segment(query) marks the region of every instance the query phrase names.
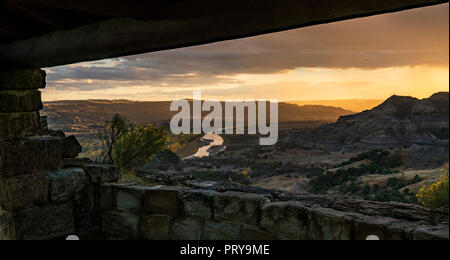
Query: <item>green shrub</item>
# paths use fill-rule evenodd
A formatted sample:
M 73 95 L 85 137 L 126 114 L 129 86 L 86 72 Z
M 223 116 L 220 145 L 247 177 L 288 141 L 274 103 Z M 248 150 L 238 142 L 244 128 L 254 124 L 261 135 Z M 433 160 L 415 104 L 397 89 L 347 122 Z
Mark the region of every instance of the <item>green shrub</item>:
M 363 188 L 361 192 L 361 195 L 366 196 L 370 194 L 370 192 L 371 188 L 369 184 L 366 184 Z
M 433 209 L 444 208 L 448 210 L 449 206 L 449 175 L 448 166 L 442 170 L 443 174 L 441 176 L 439 181 L 429 186 L 425 186 L 421 188 L 417 195 L 418 202 L 427 207 Z
M 148 161 L 155 154 L 163 150 L 167 142 L 166 134 L 163 128 L 157 127 L 150 125 L 138 125 L 127 121 L 126 118 L 116 114 L 111 121 L 106 121 L 104 127 L 98 134 L 98 136 L 102 143 L 102 151 L 99 160 L 105 163 L 113 164 L 121 168 L 131 168 L 142 164 Z
M 413 180 L 413 184 L 418 183 L 424 180 L 420 177 L 420 176 L 416 174 Z

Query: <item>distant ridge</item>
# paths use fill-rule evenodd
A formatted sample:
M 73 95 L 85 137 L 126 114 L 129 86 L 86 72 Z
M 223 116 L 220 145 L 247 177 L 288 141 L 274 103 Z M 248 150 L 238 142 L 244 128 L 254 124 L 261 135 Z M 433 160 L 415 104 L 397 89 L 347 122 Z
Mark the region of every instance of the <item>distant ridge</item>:
M 49 126 L 54 129 L 60 129 L 72 134 L 88 134 L 93 133 L 102 126 L 105 121 L 110 119 L 117 113 L 124 115 L 131 121 L 146 124 L 161 124 L 166 125 L 177 112 L 170 112 L 170 101 L 140 101 L 118 100 L 78 100 L 73 101 L 60 101 L 44 102 L 43 114 L 48 116 Z M 300 106 L 293 104 L 279 103 L 279 122 L 295 122 L 318 121 L 324 124 L 336 121 L 341 116 L 351 114 L 354 112 L 337 107 L 314 105 Z
M 343 109 L 355 112 L 360 112 L 371 109 L 383 102 L 383 100 L 379 99 L 351 99 L 347 100 L 320 100 L 290 101 L 286 103 L 301 105 L 316 105 L 331 106 L 343 108 Z

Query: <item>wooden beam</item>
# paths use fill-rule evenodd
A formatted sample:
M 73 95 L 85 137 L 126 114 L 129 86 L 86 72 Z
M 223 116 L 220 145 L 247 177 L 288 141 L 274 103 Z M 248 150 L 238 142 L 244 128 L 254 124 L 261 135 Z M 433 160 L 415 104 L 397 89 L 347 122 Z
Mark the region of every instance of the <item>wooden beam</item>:
M 179 19 L 206 16 L 211 16 L 211 11 L 218 15 L 232 12 L 236 13 L 251 12 L 257 5 L 270 5 L 275 4 L 276 0 L 245 0 L 241 1 L 235 0 L 220 1 L 202 0 L 129 0 L 125 1 L 121 0 L 67 0 L 63 1 L 59 0 L 7 0 L 14 2 L 34 6 L 39 6 L 93 14 L 112 17 L 130 18 L 144 20 Z M 297 2 L 307 2 L 310 0 L 299 0 Z
M 142 18 L 148 18 L 157 9 L 160 11 L 165 6 L 178 2 L 184 2 L 177 0 L 148 0 L 144 1 L 140 0 L 129 0 L 125 1 L 121 0 L 9 0 L 17 3 L 21 3 L 31 5 L 49 7 L 67 10 L 113 17 Z M 186 2 L 192 2 L 192 0 L 183 1 Z
M 146 21 L 124 18 L 115 18 L 98 23 L 86 25 L 72 30 L 54 32 L 23 41 L 11 43 L 0 46 L 0 67 L 31 68 L 47 67 L 149 52 L 195 45 L 239 38 L 349 19 L 444 3 L 449 1 L 437 0 L 291 0 L 266 1 L 261 0 L 230 0 L 226 3 L 232 7 L 218 10 L 214 5 L 194 6 L 190 8 L 203 8 L 202 15 L 197 17 L 164 19 Z
M 38 14 L 19 4 L 12 0 L 9 0 L 8 2 L 17 9 L 21 10 L 23 12 L 29 16 L 56 29 L 63 29 L 62 27 L 54 23 L 48 19 Z
M 12 5 L 7 1 L 2 1 L 0 4 L 0 28 L 2 28 L 2 32 L 0 32 L 0 43 L 6 42 L 11 40 L 12 41 L 19 39 L 25 39 L 30 38 L 34 36 L 54 31 L 58 29 L 45 22 L 41 20 L 36 18 L 23 10 Z

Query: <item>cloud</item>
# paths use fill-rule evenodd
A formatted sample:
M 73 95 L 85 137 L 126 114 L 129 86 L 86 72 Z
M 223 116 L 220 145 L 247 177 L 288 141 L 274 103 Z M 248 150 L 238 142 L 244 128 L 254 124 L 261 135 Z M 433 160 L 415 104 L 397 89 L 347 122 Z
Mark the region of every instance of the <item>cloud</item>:
M 398 13 L 382 15 L 316 26 L 272 34 L 206 45 L 119 58 L 102 61 L 49 68 L 48 85 L 50 89 L 70 88 L 85 91 L 130 86 L 170 87 L 215 86 L 223 84 L 237 84 L 242 83 L 233 76 L 243 74 L 267 74 L 284 73 L 299 68 L 320 68 L 343 69 L 356 68 L 369 70 L 392 67 L 411 66 L 441 66 L 448 67 L 449 59 L 449 4 L 423 8 Z
M 449 77 L 448 68 L 419 67 L 395 67 L 372 70 L 356 69 L 344 69 L 300 68 L 286 74 L 249 74 L 236 76 L 235 80 L 240 83 L 217 84 L 212 87 L 208 85 L 199 85 L 175 87 L 159 86 L 118 86 L 106 90 L 100 88 L 82 91 L 75 88 L 58 88 L 46 89 L 43 96 L 44 101 L 74 99 L 116 99 L 164 101 L 182 98 L 192 98 L 192 90 L 201 90 L 204 98 L 221 100 L 230 99 L 278 99 L 283 101 L 290 100 L 356 99 L 385 99 L 394 94 L 414 96 L 420 98 L 428 97 L 432 94 L 441 91 L 448 91 Z

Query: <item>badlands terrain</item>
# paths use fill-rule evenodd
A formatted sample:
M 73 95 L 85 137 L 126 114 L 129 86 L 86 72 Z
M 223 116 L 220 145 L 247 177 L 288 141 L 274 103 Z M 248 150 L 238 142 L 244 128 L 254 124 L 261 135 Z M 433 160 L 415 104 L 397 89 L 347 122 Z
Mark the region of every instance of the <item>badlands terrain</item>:
M 168 150 L 154 157 L 145 165 L 136 165 L 134 181 L 151 182 L 152 176 L 162 176 L 171 178 L 242 184 L 250 187 L 299 193 L 331 194 L 380 201 L 393 201 L 416 203 L 415 194 L 419 188 L 437 180 L 443 167 L 448 164 L 448 131 L 449 125 L 448 92 L 442 92 L 425 99 L 419 99 L 411 97 L 393 96 L 384 101 L 369 103 L 364 108 L 362 101 L 341 103 L 347 108 L 364 109 L 375 104 L 370 110 L 356 111 L 320 104 L 303 104 L 279 103 L 280 128 L 279 141 L 275 146 L 258 146 L 259 135 L 223 135 L 215 138 L 213 144 L 200 135 L 169 136 Z M 95 136 L 96 131 L 117 112 L 124 115 L 131 121 L 143 124 L 156 124 L 168 128 L 168 123 L 175 112 L 169 112 L 170 102 L 148 102 L 89 100 L 85 101 L 62 101 L 45 103 L 44 113 L 48 116 L 49 126 L 77 136 L 84 148 L 82 156 L 94 158 L 99 151 L 99 143 Z

